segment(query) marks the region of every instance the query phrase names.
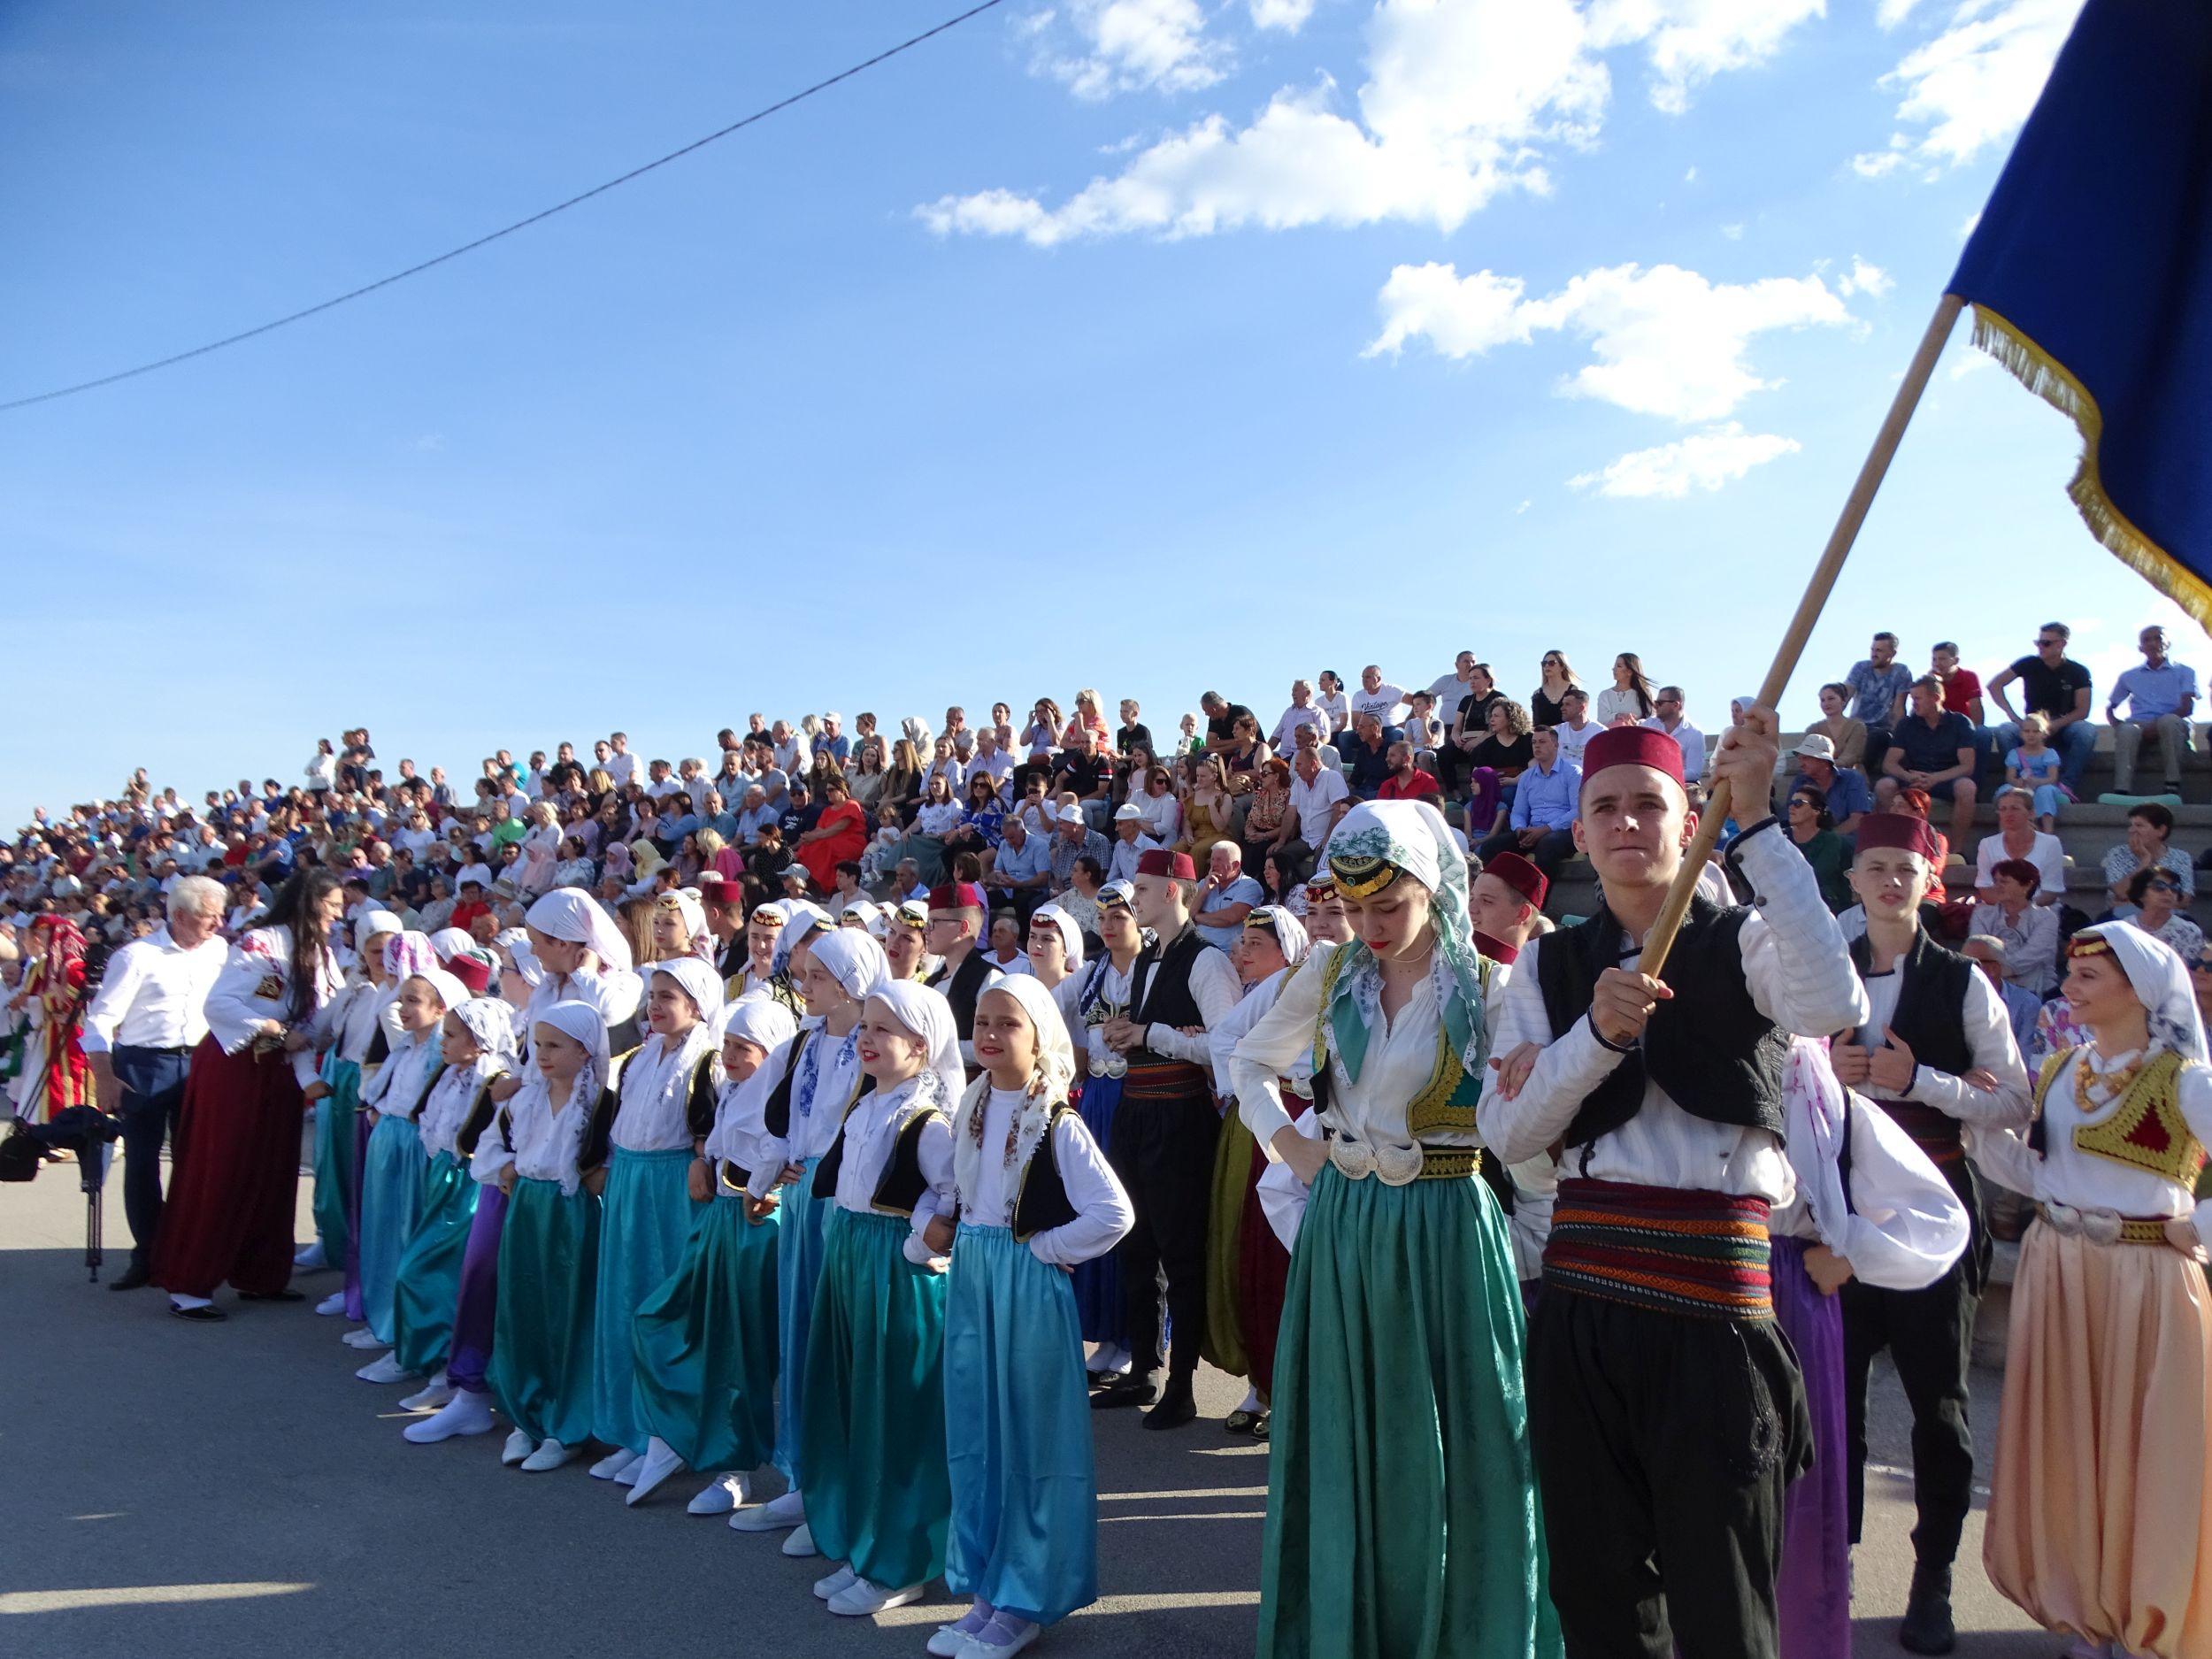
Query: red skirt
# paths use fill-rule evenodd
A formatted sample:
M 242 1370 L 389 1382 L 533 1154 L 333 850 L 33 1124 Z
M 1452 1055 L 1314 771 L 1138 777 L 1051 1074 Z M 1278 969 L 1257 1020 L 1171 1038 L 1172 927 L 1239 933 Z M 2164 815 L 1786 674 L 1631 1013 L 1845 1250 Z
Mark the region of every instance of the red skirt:
M 210 1035 L 193 1052 L 173 1145 L 172 1176 L 152 1258 L 151 1280 L 174 1294 L 208 1298 L 226 1280 L 242 1292 L 268 1294 L 288 1287 L 292 1271 L 303 1100 L 288 1054 L 257 1057 L 250 1048 L 232 1056 Z

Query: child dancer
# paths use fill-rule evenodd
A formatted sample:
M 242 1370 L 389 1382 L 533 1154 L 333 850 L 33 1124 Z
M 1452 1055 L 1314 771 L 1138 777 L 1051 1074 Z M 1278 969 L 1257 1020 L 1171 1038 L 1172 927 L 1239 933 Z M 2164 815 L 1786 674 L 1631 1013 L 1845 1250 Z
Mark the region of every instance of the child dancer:
M 594 1322 L 602 1202 L 586 1180 L 601 1175 L 615 1099 L 605 1085 L 611 1065 L 605 1024 L 594 1002 L 568 1000 L 543 1009 L 533 1026 L 531 1056 L 522 1085 L 487 1128 L 477 1155 L 496 1176 L 508 1198 L 499 1246 L 495 1332 L 487 1379 L 500 1408 L 515 1425 L 502 1460 L 533 1473 L 553 1469 L 574 1457 L 592 1431 Z
M 680 1468 L 721 1472 L 687 1506 L 692 1514 L 729 1513 L 742 1500 L 742 1475 L 768 1461 L 774 1445 L 777 1354 L 777 1270 L 780 1208 L 773 1195 L 755 1196 L 748 1190 L 760 1173 L 772 1180 L 781 1172 L 781 1143 L 765 1133 L 764 1104 L 787 1062 L 796 1022 L 780 1002 L 757 995 L 723 1010 L 711 1025 L 718 1039 L 722 1074 L 714 1125 L 690 1171 L 690 1194 L 703 1202 L 677 1271 L 639 1308 L 634 1328 L 637 1413 L 651 1434 L 627 1502 L 635 1505 Z
M 869 996 L 859 1029 L 858 1058 L 876 1087 L 854 1106 L 812 1177 L 817 1195 L 833 1200 L 808 1348 L 801 1439 L 808 1521 L 820 1553 L 841 1566 L 814 1586 L 833 1613 L 860 1617 L 916 1601 L 943 1566 L 949 1509 L 942 1373 L 946 1252 L 953 1234 L 952 1150 L 949 1119 L 965 1082 L 951 1007 L 939 992 L 909 983 L 891 983 Z
M 740 1509 L 731 1519 L 733 1529 L 748 1532 L 796 1528 L 782 1547 L 784 1554 L 802 1557 L 816 1554 L 805 1517 L 800 1430 L 812 1310 L 825 1249 L 826 1203 L 814 1191 L 813 1174 L 851 1106 L 872 1082 L 863 1073 L 858 1058 L 858 1025 L 866 998 L 890 979 L 884 950 L 864 933 L 840 928 L 814 940 L 803 954 L 801 983 L 810 1013 L 795 1036 L 782 1079 L 770 1093 L 764 1111 L 764 1128 L 780 1146 L 764 1149 L 766 1169 L 756 1167 L 749 1189 L 757 1199 L 780 1184 L 781 1217 L 778 1246 L 779 1396 L 776 1463 L 789 1485 L 785 1494 L 766 1504 Z
M 996 1659 L 1032 1643 L 1040 1629 L 1096 1599 L 1094 1467 L 1077 1310 L 1070 1276 L 1075 1265 L 1110 1251 L 1133 1223 L 1131 1204 L 1101 1148 L 1067 1098 L 1075 1067 L 1072 1046 L 1050 991 L 1032 976 L 995 979 L 978 998 L 972 1051 L 986 1072 L 964 1096 L 951 1136 L 960 1220 L 949 1279 L 944 1347 L 944 1401 L 952 1514 L 945 1576 L 952 1591 L 974 1597 L 967 1613 L 931 1637 L 931 1654 Z
M 633 1320 L 641 1304 L 671 1276 L 680 1260 L 696 1206 L 687 1179 L 696 1145 L 711 1129 L 716 1101 L 716 1044 L 708 1023 L 722 1009 L 722 983 L 711 965 L 695 956 L 653 964 L 645 1002 L 649 1034 L 621 1066 L 618 1106 L 611 1128 L 612 1154 L 603 1194 L 594 1361 L 594 1437 L 614 1448 L 589 1471 L 596 1479 L 618 1479 L 641 1457 L 649 1433 L 636 1410 Z
M 393 1011 L 402 1033 L 363 1095 L 371 1125 L 364 1165 L 360 1258 L 365 1327 L 348 1333 L 345 1341 L 357 1348 L 388 1347 L 394 1340 L 394 1310 L 398 1263 L 405 1242 L 420 1216 L 427 1159 L 415 1118 L 442 1068 L 437 1029 L 449 1006 L 458 1006 L 468 999 L 460 983 L 439 967 L 417 965 L 415 959 L 426 944 L 419 935 L 401 934 L 388 960 L 403 967 Z M 395 1382 L 405 1375 L 388 1356 L 356 1373 L 370 1382 Z
M 1070 1027 L 1079 1060 L 1087 1048 L 1087 1072 L 1079 1100 L 1082 1120 L 1098 1145 L 1107 1145 L 1122 1091 L 1127 1061 L 1094 1037 L 1100 1027 L 1127 1014 L 1134 963 L 1146 937 L 1129 906 L 1134 890 L 1129 880 L 1116 880 L 1101 887 L 1097 897 L 1098 933 L 1106 953 L 1088 969 L 1076 1000 L 1075 1018 Z M 1102 1383 L 1127 1374 L 1132 1365 L 1119 1260 L 1110 1250 L 1076 1267 L 1073 1286 L 1081 1318 L 1082 1340 L 1097 1345 L 1087 1365 L 1090 1380 Z
M 426 1387 L 400 1402 L 409 1410 L 437 1409 L 450 1401 L 454 1391 L 445 1371 L 454 1332 L 460 1279 L 480 1188 L 468 1170 L 462 1138 L 488 1099 L 488 1085 L 515 1067 L 511 1012 L 503 1001 L 480 995 L 447 1010 L 439 1033 L 443 1070 L 418 1117 L 418 1130 L 427 1156 L 421 1214 L 402 1252 L 395 1300 L 395 1347 L 388 1360 L 406 1374 L 428 1377 Z
M 403 926 L 390 911 L 369 910 L 357 918 L 355 933 L 358 972 L 318 1015 L 311 1041 L 326 1053 L 319 1075 L 329 1091 L 318 1104 L 313 1209 L 326 1263 L 342 1269 L 343 1283 L 316 1305 L 318 1315 L 359 1317 L 358 1236 L 363 1156 L 367 1130 L 359 1110 L 367 1061 L 397 992 L 386 968 L 387 943 Z

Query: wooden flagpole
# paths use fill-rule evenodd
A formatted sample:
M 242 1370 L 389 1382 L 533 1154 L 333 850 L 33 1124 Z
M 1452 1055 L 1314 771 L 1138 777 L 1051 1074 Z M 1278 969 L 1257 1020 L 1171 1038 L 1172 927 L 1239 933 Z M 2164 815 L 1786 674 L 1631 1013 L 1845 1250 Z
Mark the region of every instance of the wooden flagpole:
M 1940 302 L 1908 368 L 1758 693 L 1758 703 L 1769 708 L 1777 707 L 1850 551 L 1964 303 L 1960 297 L 1946 293 Z M 1716 786 L 1663 905 L 1639 956 L 1639 972 L 1658 977 L 1688 909 L 1700 872 L 1709 859 L 1731 807 L 1731 787 L 1724 780 Z

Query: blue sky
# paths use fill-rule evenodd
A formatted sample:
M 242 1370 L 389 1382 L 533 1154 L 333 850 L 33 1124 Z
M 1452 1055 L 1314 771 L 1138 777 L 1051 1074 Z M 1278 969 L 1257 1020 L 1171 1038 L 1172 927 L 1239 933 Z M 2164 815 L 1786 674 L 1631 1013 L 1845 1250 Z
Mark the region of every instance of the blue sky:
M 697 754 L 749 710 L 926 713 L 1095 686 L 1165 726 L 1210 684 L 1274 715 L 1294 674 L 1371 661 L 1423 684 L 1471 644 L 1518 695 L 1555 645 L 1589 673 L 1631 648 L 1710 726 L 1760 675 L 2075 0 L 1012 0 L 950 35 L 637 183 L 441 270 L 268 338 L 116 388 L 0 416 L 0 538 L 18 656 L 0 741 L 0 823 L 113 789 L 135 764 L 192 792 L 248 773 L 296 779 L 317 736 L 366 723 L 382 755 L 449 764 L 625 728 L 646 754 Z M 722 125 L 951 13 L 955 2 L 607 7 L 479 0 L 466 6 L 15 4 L 0 13 L 0 399 L 88 377 L 249 326 L 464 241 Z M 1945 634 L 1986 674 L 2062 617 L 2102 680 L 2131 657 L 2135 627 L 2178 615 L 2088 540 L 2063 493 L 2077 448 L 2070 426 L 1973 352 L 1961 326 L 1785 709 L 1793 718 L 1887 625 L 1916 662 Z M 2191 626 L 2176 654 L 2212 658 Z

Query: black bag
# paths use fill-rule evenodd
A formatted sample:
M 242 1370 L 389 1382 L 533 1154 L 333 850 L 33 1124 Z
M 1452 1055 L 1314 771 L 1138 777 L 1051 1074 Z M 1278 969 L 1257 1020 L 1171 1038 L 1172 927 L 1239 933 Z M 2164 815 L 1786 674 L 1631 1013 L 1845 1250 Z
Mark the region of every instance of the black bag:
M 0 1139 L 0 1182 L 28 1182 L 35 1177 L 44 1159 L 43 1148 L 37 1138 L 19 1122 L 4 1139 Z

